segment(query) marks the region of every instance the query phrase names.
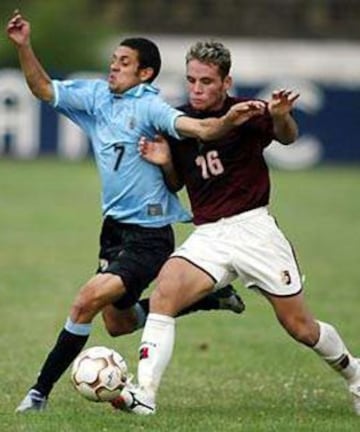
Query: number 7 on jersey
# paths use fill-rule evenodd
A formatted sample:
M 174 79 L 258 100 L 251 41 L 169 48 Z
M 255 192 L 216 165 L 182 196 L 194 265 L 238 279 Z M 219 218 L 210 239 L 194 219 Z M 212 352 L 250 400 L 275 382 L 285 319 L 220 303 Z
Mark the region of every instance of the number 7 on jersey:
M 122 159 L 124 154 L 125 149 L 124 145 L 117 143 L 113 146 L 115 152 L 117 155 L 113 170 L 116 171 L 118 170 Z

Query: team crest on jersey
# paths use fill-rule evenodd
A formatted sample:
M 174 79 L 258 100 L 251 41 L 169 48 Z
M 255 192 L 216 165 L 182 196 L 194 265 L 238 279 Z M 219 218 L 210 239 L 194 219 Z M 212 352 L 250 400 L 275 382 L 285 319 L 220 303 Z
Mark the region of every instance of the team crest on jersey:
M 149 204 L 147 207 L 147 214 L 150 216 L 162 216 L 163 214 L 163 209 L 161 204 Z
M 290 285 L 291 283 L 291 279 L 290 272 L 287 270 L 285 270 L 281 272 L 281 279 L 282 283 L 286 285 Z

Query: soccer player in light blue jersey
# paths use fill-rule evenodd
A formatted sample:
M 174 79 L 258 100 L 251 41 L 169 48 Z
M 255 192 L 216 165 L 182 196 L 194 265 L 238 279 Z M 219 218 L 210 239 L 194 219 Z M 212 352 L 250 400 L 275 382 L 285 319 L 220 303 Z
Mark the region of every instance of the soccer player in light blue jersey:
M 54 345 L 43 365 L 37 380 L 17 409 L 18 412 L 44 409 L 49 395 L 54 385 L 84 346 L 90 334 L 92 320 L 101 310 L 109 334 L 119 334 L 119 321 L 121 317 L 122 333 L 131 332 L 138 323 L 139 307 L 137 302 L 142 292 L 156 276 L 174 246 L 172 223 L 189 220 L 190 216 L 181 206 L 176 196 L 167 189 L 160 169 L 142 159 L 137 148 L 140 137 L 153 137 L 160 131 L 176 138 L 193 137 L 207 141 L 218 137 L 264 111 L 263 103 L 251 101 L 234 105 L 222 118 L 194 119 L 171 107 L 160 98 L 157 89 L 151 85 L 159 72 L 161 64 L 160 54 L 156 45 L 147 39 L 139 38 L 125 39 L 115 50 L 111 60 L 108 80 L 85 80 L 63 81 L 51 80 L 32 50 L 30 39 L 30 24 L 16 10 L 7 27 L 8 36 L 18 51 L 20 64 L 30 89 L 37 98 L 50 104 L 81 127 L 91 139 L 102 187 L 102 210 L 104 219 L 100 239 L 100 264 L 97 274 L 84 284 L 73 302 L 69 316 Z

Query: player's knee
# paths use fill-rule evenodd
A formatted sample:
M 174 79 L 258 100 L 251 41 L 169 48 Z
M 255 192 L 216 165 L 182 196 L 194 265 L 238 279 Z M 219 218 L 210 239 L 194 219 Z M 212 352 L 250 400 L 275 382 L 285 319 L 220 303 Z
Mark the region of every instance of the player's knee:
M 71 311 L 71 316 L 76 317 L 76 319 L 80 319 L 84 321 L 91 320 L 101 309 L 101 302 L 99 298 L 95 295 L 97 291 L 89 289 L 82 289 L 79 294 L 76 298 L 72 306 Z
M 96 314 L 93 305 L 92 306 L 90 302 L 77 299 L 73 304 L 71 308 L 71 317 L 77 321 L 89 322 L 95 315 Z
M 177 306 L 176 297 L 177 297 L 174 293 L 174 287 L 169 288 L 166 284 L 164 284 L 159 280 L 158 283 L 150 298 L 150 309 L 152 312 L 172 315 L 176 313 Z
M 169 303 L 171 299 L 166 289 L 165 290 L 161 284 L 159 284 L 153 292 L 150 298 L 150 304 L 151 308 L 155 308 L 157 310 L 161 311 L 164 306 Z

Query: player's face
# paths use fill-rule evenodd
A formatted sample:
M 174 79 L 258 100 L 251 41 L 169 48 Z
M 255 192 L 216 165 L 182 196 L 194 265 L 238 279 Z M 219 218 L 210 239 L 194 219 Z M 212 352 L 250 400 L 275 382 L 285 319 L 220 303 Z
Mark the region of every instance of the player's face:
M 194 59 L 188 62 L 187 67 L 187 88 L 189 100 L 192 107 L 200 111 L 214 111 L 221 108 L 225 99 L 227 92 L 231 85 L 231 79 L 228 75 L 224 80 L 221 76 L 217 65 L 204 63 Z
M 108 77 L 108 81 L 110 90 L 115 93 L 121 93 L 143 82 L 141 70 L 139 67 L 138 55 L 137 51 L 125 46 L 118 46 L 112 56 L 110 64 L 110 71 Z

